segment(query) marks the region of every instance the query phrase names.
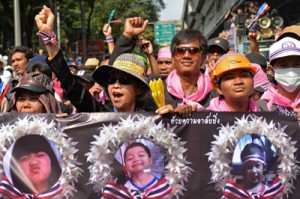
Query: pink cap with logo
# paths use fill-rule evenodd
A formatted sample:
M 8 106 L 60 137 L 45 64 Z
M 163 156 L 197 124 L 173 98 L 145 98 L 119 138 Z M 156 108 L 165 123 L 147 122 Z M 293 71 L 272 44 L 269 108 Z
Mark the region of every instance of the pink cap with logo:
M 157 59 L 164 58 L 172 58 L 170 47 L 171 46 L 167 46 L 165 47 L 159 49 L 161 50 L 159 50 Z

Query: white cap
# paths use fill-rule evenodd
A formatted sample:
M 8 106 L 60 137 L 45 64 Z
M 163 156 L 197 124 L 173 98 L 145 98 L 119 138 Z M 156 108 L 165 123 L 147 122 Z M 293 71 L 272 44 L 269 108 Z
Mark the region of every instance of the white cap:
M 300 56 L 300 41 L 290 37 L 285 37 L 280 40 L 276 42 L 270 47 L 269 56 L 269 60 L 271 63 L 272 65 L 272 61 L 273 61 L 278 58 L 290 56 Z

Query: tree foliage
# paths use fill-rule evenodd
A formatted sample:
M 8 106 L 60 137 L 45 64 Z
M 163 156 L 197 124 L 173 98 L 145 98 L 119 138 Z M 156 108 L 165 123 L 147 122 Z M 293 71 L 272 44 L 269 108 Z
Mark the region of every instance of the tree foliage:
M 67 53 L 74 50 L 76 41 L 82 38 L 83 32 L 82 33 L 81 12 L 82 8 L 81 5 L 81 1 L 67 0 L 19 0 L 20 4 L 20 13 L 22 37 L 22 44 L 34 49 L 37 49 L 39 44 L 39 40 L 35 33 L 37 30 L 34 19 L 34 16 L 41 10 L 43 5 L 47 5 L 54 11 L 56 16 L 59 11 L 60 26 L 61 46 Z M 111 11 L 113 8 L 115 11 L 114 19 L 118 19 L 122 20 L 122 23 L 115 23 L 111 24 L 115 40 L 122 34 L 125 18 L 139 16 L 152 22 L 156 22 L 159 17 L 158 13 L 165 7 L 163 0 L 82 0 L 84 5 L 84 18 L 86 34 L 87 38 L 92 40 L 97 39 L 104 39 L 102 32 L 102 28 L 107 21 Z M 1 42 L 0 47 L 2 51 L 14 47 L 14 25 L 13 0 L 2 0 L 0 3 L 0 12 L 3 14 L 2 19 L 0 35 Z M 154 40 L 154 34 L 153 25 L 150 24 L 145 32 L 143 36 L 150 40 Z M 54 8 L 57 4 L 59 9 Z

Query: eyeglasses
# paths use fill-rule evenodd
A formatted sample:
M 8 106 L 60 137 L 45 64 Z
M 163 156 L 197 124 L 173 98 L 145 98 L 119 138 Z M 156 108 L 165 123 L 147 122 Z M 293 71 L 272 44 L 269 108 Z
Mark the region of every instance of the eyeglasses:
M 197 47 L 178 47 L 175 49 L 176 55 L 178 55 L 183 56 L 186 52 L 187 51 L 188 51 L 190 55 L 195 55 L 201 51 L 201 49 Z
M 170 65 L 172 64 L 172 61 L 158 61 L 158 64 L 161 65 L 163 64 Z
M 125 77 L 119 76 L 121 77 L 110 76 L 108 79 L 107 83 L 110 84 L 114 84 L 118 81 L 119 83 L 123 85 L 127 85 L 131 84 L 133 80 L 129 77 Z

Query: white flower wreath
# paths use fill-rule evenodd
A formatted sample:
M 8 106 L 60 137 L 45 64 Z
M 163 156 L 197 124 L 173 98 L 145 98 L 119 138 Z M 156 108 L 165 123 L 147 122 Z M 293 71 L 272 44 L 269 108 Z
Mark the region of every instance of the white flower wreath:
M 131 116 L 125 119 L 123 119 L 116 125 L 104 126 L 100 128 L 100 136 L 95 136 L 95 141 L 93 141 L 89 153 L 87 153 L 87 161 L 92 163 L 89 167 L 90 175 L 89 183 L 94 184 L 94 190 L 97 192 L 101 192 L 105 186 L 107 182 L 116 179 L 111 174 L 113 170 L 112 166 L 114 155 L 120 147 L 121 144 L 125 141 L 138 138 L 144 138 L 158 145 L 163 153 L 167 164 L 165 167 L 164 174 L 167 180 L 168 180 L 173 191 L 170 197 L 175 196 L 183 195 L 184 185 L 184 181 L 186 181 L 192 170 L 187 164 L 189 164 L 183 154 L 186 150 L 184 147 L 184 143 L 174 134 L 175 127 L 170 128 L 169 124 L 165 129 L 163 122 L 156 124 L 154 118 L 148 118 L 142 115 L 136 115 L 131 118 Z
M 63 192 L 53 198 L 57 199 L 73 197 L 73 191 L 76 191 L 74 187 L 75 182 L 77 182 L 78 178 L 81 174 L 82 170 L 78 167 L 79 163 L 74 155 L 78 151 L 74 146 L 78 143 L 72 142 L 71 138 L 68 138 L 61 128 L 56 128 L 56 125 L 52 120 L 49 124 L 45 118 L 41 118 L 37 116 L 26 116 L 22 119 L 19 118 L 16 122 L 12 124 L 2 125 L 0 128 L 0 166 L 1 164 L 0 173 L 0 179 L 2 179 L 4 175 L 3 164 L 3 158 L 5 154 L 8 150 L 11 145 L 20 137 L 30 134 L 36 134 L 44 136 L 54 143 L 61 155 L 62 161 L 62 173 L 59 179 Z
M 287 194 L 292 192 L 293 186 L 293 182 L 299 172 L 299 166 L 297 166 L 297 161 L 294 154 L 296 151 L 295 145 L 296 141 L 292 141 L 290 137 L 284 132 L 286 126 L 282 127 L 279 123 L 277 127 L 274 122 L 267 123 L 265 118 L 249 115 L 246 118 L 245 114 L 241 119 L 236 118 L 234 125 L 230 126 L 228 124 L 219 128 L 219 135 L 215 135 L 216 140 L 212 142 L 211 152 L 208 153 L 209 159 L 212 163 L 210 167 L 212 174 L 211 181 L 215 183 L 216 189 L 218 191 L 222 191 L 226 184 L 227 180 L 234 177 L 231 173 L 232 168 L 231 163 L 234 150 L 240 138 L 247 134 L 260 134 L 266 136 L 276 149 L 279 157 L 278 168 L 277 174 L 282 181 L 284 188 L 282 194 Z

